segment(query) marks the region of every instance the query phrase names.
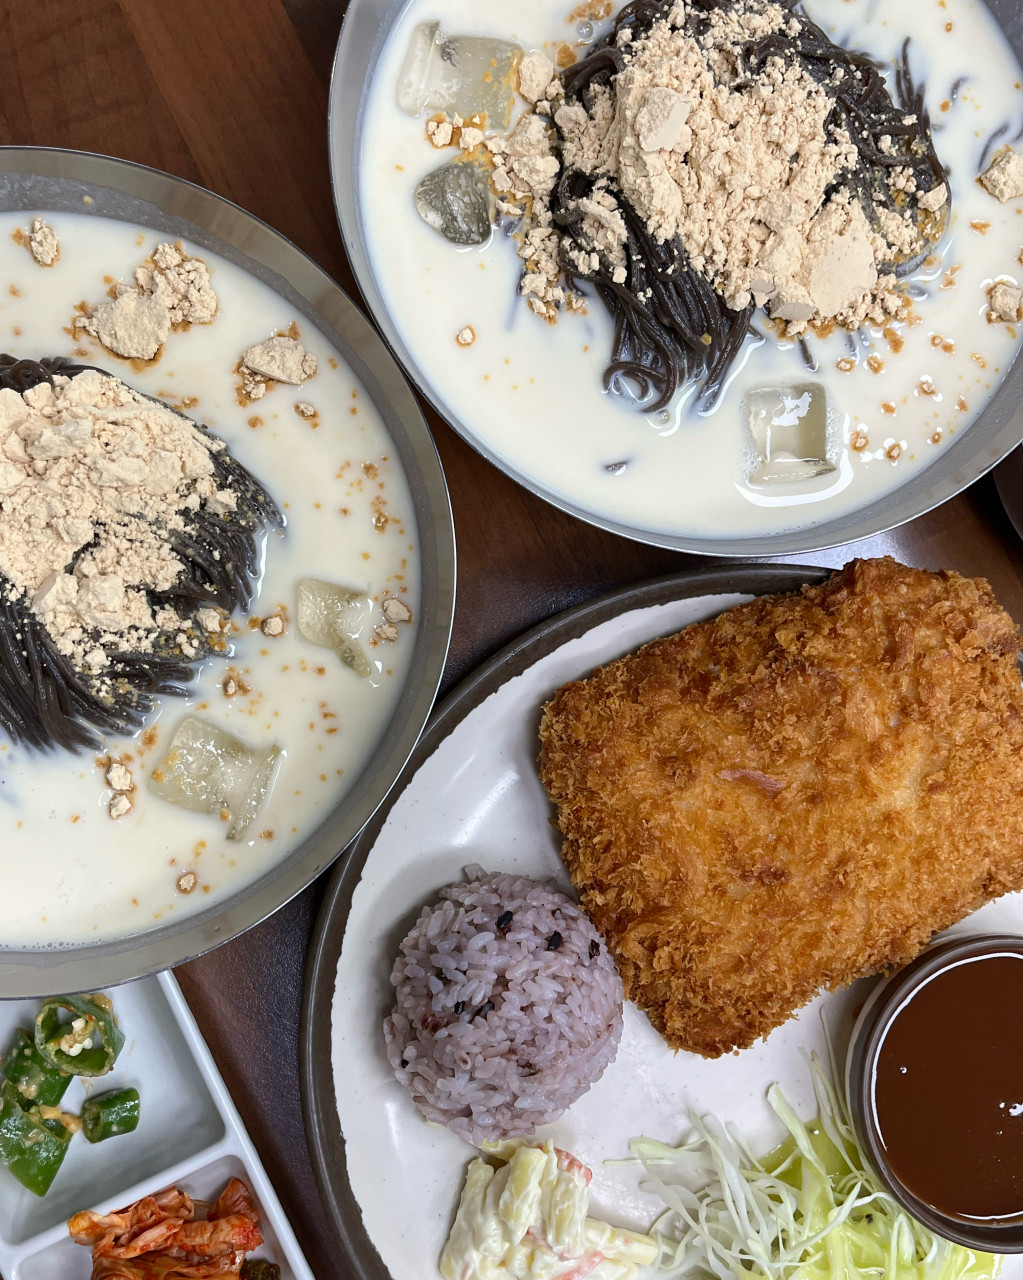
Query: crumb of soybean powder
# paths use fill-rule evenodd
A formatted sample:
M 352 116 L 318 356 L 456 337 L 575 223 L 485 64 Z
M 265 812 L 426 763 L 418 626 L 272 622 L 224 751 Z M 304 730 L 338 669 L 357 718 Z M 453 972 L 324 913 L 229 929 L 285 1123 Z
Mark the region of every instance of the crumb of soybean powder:
M 27 241 L 28 247 L 35 262 L 41 266 L 48 267 L 53 266 L 60 258 L 60 245 L 56 234 L 53 228 L 41 218 L 36 217 L 32 221 Z
M 1002 203 L 1007 203 L 1014 199 L 1023 198 L 1023 157 L 1009 145 L 997 153 L 979 180 L 988 192 Z
M 250 399 L 261 399 L 270 385 L 281 383 L 298 386 L 316 374 L 318 366 L 316 357 L 307 351 L 297 339 L 289 336 L 277 335 L 265 341 L 254 345 L 244 351 L 239 370 L 242 376 L 242 392 Z
M 211 285 L 209 270 L 201 259 L 188 256 L 179 244 L 161 243 L 136 270 L 134 286 L 117 285 L 115 298 L 91 306 L 74 320 L 75 329 L 94 337 L 108 350 L 126 359 L 149 361 L 157 359 L 172 330 L 193 324 L 209 324 L 215 318 L 219 303 Z
M 1018 323 L 1023 317 L 1023 289 L 1006 282 L 996 282 L 988 291 L 989 307 L 987 318 L 989 323 Z

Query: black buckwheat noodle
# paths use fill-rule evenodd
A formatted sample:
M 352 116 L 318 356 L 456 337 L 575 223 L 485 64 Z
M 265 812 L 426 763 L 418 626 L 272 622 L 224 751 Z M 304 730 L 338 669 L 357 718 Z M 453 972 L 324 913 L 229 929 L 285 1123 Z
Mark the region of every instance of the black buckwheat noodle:
M 710 410 L 718 401 L 733 365 L 752 328 L 755 304 L 733 312 L 705 276 L 690 267 L 687 252 L 678 238 L 659 245 L 648 232 L 644 221 L 611 183 L 627 227 L 627 281 L 615 283 L 605 254 L 595 272 L 582 274 L 565 252 L 561 262 L 571 285 L 583 279 L 593 287 L 614 320 L 613 350 L 603 378 L 606 390 L 631 393 L 646 412 L 664 409 L 683 385 L 701 381 L 696 407 Z M 867 54 L 838 46 L 790 0 L 780 2 L 800 22 L 799 34 L 776 33 L 748 44 L 740 52 L 740 75 L 750 82 L 769 57 L 800 65 L 835 102 L 825 126 L 829 136 L 845 128 L 859 151 L 861 163 L 856 173 L 840 172 L 825 198 L 844 185 L 859 199 L 869 220 L 879 230 L 874 201 L 895 212 L 898 206 L 888 183 L 888 172 L 897 165 L 911 170 L 920 191 L 929 191 L 948 179 L 933 146 L 923 88 L 914 83 L 908 62 L 909 40 L 904 43 L 895 71 L 895 102 L 888 92 L 880 67 Z M 641 38 L 673 8 L 671 0 L 635 0 L 621 10 L 608 37 L 562 75 L 567 100 L 589 107 L 595 87 L 607 86 L 626 64 L 625 52 L 615 44 L 619 31 L 630 27 L 634 41 Z M 591 193 L 595 180 L 578 170 L 564 169 L 552 195 L 552 212 L 566 248 L 592 253 L 597 249 L 586 234 L 576 202 Z M 697 37 L 706 29 L 710 12 L 742 8 L 735 0 L 691 0 L 683 29 Z M 924 254 L 912 259 L 883 265 L 900 276 L 917 268 Z
M 265 488 L 225 449 L 211 454 L 217 487 L 236 495 L 237 509 L 221 516 L 203 509 L 181 512 L 184 529 L 171 529 L 153 522 L 169 548 L 183 562 L 182 572 L 169 590 L 145 593 L 154 611 L 169 605 L 186 621 L 184 629 L 198 652 L 186 658 L 174 637 L 160 633 L 152 653 L 114 652 L 106 648 L 109 666 L 97 676 L 78 668 L 57 649 L 49 633 L 29 607 L 28 599 L 0 572 L 0 729 L 16 742 L 38 749 L 59 748 L 73 751 L 98 745 L 100 733 L 129 734 L 140 730 L 158 695 L 183 695 L 199 664 L 214 652 L 204 627 L 194 617 L 200 607 L 217 606 L 229 611 L 248 607 L 259 566 L 261 536 L 267 527 L 283 527 L 283 517 Z M 37 361 L 0 354 L 0 386 L 21 393 L 60 374 L 71 377 L 90 367 L 55 357 Z

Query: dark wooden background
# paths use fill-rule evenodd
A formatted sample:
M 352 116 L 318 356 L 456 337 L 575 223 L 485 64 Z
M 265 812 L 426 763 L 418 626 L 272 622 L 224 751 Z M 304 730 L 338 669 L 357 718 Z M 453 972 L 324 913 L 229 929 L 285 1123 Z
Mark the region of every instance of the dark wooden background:
M 167 170 L 239 203 L 294 241 L 358 299 L 336 222 L 331 195 L 326 139 L 329 75 L 345 5 L 342 0 L 0 0 L 0 143 L 67 147 L 102 152 Z M 318 1201 L 304 1138 L 298 1091 L 299 1014 L 305 954 L 324 886 L 321 881 L 252 932 L 177 971 L 182 985 L 316 1275 L 322 1280 L 346 1274 Z M 449 480 L 459 548 L 458 604 L 445 688 L 449 688 L 498 647 L 546 616 L 621 584 L 683 569 L 696 558 L 631 543 L 562 515 L 497 473 L 430 412 L 429 417 Z M 908 562 L 988 577 L 1006 608 L 1023 621 L 1023 548 L 1002 511 L 990 476 L 944 507 L 888 535 L 802 559 L 837 566 L 857 554 L 891 553 Z

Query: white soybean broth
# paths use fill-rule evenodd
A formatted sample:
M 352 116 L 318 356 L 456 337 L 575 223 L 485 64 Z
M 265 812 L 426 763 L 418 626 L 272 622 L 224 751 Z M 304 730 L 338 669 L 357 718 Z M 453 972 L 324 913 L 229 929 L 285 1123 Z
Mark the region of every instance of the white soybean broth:
M 32 753 L 0 736 L 0 812 L 4 892 L 0 896 L 0 938 L 7 947 L 75 944 L 131 934 L 209 906 L 264 873 L 326 818 L 359 773 L 394 710 L 412 653 L 415 622 L 399 625 L 396 642 L 373 641 L 370 678 L 360 678 L 332 652 L 301 639 L 294 622 L 297 579 L 313 576 L 382 598 L 393 593 L 417 613 L 418 543 L 410 494 L 390 438 L 368 395 L 336 350 L 279 295 L 226 260 L 184 242 L 184 249 L 206 260 L 220 305 L 214 322 L 170 335 L 159 362 L 139 372 L 90 341 L 76 343 L 65 330 L 76 302 L 103 300 L 111 278 L 131 283 L 134 268 L 164 238 L 146 228 L 104 219 L 39 211 L 58 232 L 62 256 L 53 268 L 40 268 L 12 235 L 31 215 L 0 215 L 0 351 L 33 358 L 89 350 L 82 362 L 94 362 L 149 395 L 198 398 L 188 414 L 209 426 L 268 489 L 286 516 L 287 528 L 266 538 L 262 576 L 248 616 L 265 617 L 285 606 L 290 617 L 284 636 L 270 639 L 236 613 L 233 657 L 207 662 L 186 698 L 163 697 L 143 736 L 105 739 L 100 751 Z M 221 817 L 182 810 L 147 792 L 146 779 L 188 711 L 224 727 L 255 749 L 278 744 L 284 753 L 271 793 L 241 842 L 228 842 Z M 319 359 L 318 373 L 300 387 L 277 384 L 261 399 L 243 408 L 237 401 L 235 368 L 244 349 L 297 321 L 302 342 Z M 133 812 L 116 822 L 109 817 L 110 792 L 95 758 L 128 755 L 137 787 Z M 227 699 L 221 686 L 229 666 L 241 672 L 252 692 Z M 195 871 L 198 885 L 186 896 L 176 886 L 185 871 Z M 294 411 L 299 400 L 314 405 L 319 418 L 306 420 Z
M 532 315 L 516 294 L 521 267 L 513 242 L 499 231 L 481 248 L 458 249 L 418 218 L 411 198 L 416 182 L 454 152 L 438 152 L 425 138 L 424 120 L 407 117 L 396 105 L 395 88 L 410 35 L 418 22 L 438 19 L 444 32 L 511 38 L 529 50 L 576 41 L 578 22 L 565 17 L 571 7 L 547 0 L 523 0 L 511 7 L 494 0 L 411 0 L 386 43 L 370 86 L 360 140 L 359 200 L 372 269 L 392 322 L 437 401 L 509 467 L 594 516 L 665 535 L 742 537 L 807 527 L 865 506 L 922 469 L 984 410 L 1021 344 L 1017 326 L 987 323 L 987 288 L 996 280 L 1023 280 L 1023 200 L 1001 205 L 976 182 L 988 139 L 1004 125 L 1003 142 L 1023 131 L 1023 71 L 993 18 L 981 0 L 924 0 L 909 7 L 886 0 L 807 0 L 806 9 L 836 40 L 890 62 L 911 34 L 910 59 L 915 81 L 925 82 L 936 147 L 949 172 L 954 216 L 932 266 L 913 279 L 927 293 L 915 305 L 920 322 L 904 331 L 898 353 L 878 330 L 856 338 L 857 365 L 848 373 L 835 366 L 851 354 L 847 335 L 808 339 L 821 371 L 809 375 L 798 345 L 771 338 L 747 353 L 714 412 L 696 413 L 692 388 L 661 416 L 649 415 L 603 389 L 602 378 L 611 349 L 612 323 L 595 297 L 582 315 L 562 315 L 553 327 Z M 800 487 L 750 486 L 743 481 L 750 454 L 741 408 L 747 390 L 809 382 L 824 384 L 838 439 L 835 472 Z M 454 336 L 468 324 L 478 336 L 471 346 L 460 347 Z M 884 368 L 875 374 L 866 363 L 873 353 Z

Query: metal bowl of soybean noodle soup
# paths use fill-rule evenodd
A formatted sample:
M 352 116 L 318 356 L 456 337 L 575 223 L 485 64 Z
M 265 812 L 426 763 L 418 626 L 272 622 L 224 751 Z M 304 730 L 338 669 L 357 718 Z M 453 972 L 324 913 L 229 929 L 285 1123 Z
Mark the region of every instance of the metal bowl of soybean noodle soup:
M 1017 1013 L 1023 985 L 1023 937 L 1016 935 L 972 935 L 937 944 L 876 987 L 854 1027 L 847 1064 L 848 1097 L 858 1137 L 873 1166 L 904 1209 L 935 1232 L 964 1246 L 996 1253 L 1023 1253 L 1023 1023 Z
M 400 370 L 364 317 L 325 272 L 277 232 L 229 202 L 170 175 L 107 157 L 52 149 L 0 148 L 0 220 L 8 254 L 5 278 L 25 285 L 4 302 L 7 327 L 0 348 L 19 357 L 72 354 L 63 328 L 86 287 L 105 297 L 104 271 L 130 280 L 133 267 L 160 242 L 181 242 L 207 263 L 221 305 L 210 327 L 172 335 L 156 368 L 134 370 L 94 344 L 79 364 L 93 362 L 150 395 L 199 393 L 193 419 L 208 422 L 291 515 L 279 545 L 263 551 L 257 593 L 269 582 L 290 611 L 285 641 L 308 650 L 307 682 L 315 673 L 340 725 L 347 720 L 352 763 L 343 780 L 322 787 L 322 807 L 313 803 L 312 784 L 292 807 L 295 835 L 262 830 L 254 844 L 237 844 L 237 872 L 225 872 L 208 897 L 199 893 L 135 927 L 94 908 L 79 922 L 72 903 L 60 902 L 74 938 L 40 924 L 36 935 L 0 946 L 0 997 L 29 996 L 108 986 L 181 963 L 254 926 L 298 893 L 343 850 L 380 804 L 405 763 L 428 717 L 443 670 L 454 607 L 453 526 L 444 475 L 424 419 Z M 338 580 L 358 557 L 348 533 L 309 542 L 319 515 L 294 510 L 303 495 L 302 468 L 311 448 L 352 452 L 361 477 L 358 439 L 376 442 L 374 479 L 407 529 L 409 601 L 416 600 L 414 616 L 401 635 L 409 647 L 385 646 L 395 678 L 383 701 L 372 700 L 389 663 L 368 691 L 335 653 L 296 634 L 295 578 L 310 573 L 296 558 L 323 544 L 317 576 Z M 94 807 L 108 794 L 92 750 L 24 752 L 35 770 L 57 771 L 50 815 L 39 811 L 34 795 L 19 796 L 11 760 L 22 751 L 0 730 L 0 812 L 4 828 L 4 876 L 8 891 L 30 874 L 31 854 L 13 847 L 18 806 L 35 805 L 37 842 L 47 842 L 66 797 L 89 785 Z M 318 374 L 300 388 L 279 384 L 255 407 L 272 429 L 250 430 L 252 410 L 235 401 L 233 369 L 244 348 L 291 324 L 296 325 L 310 352 L 319 352 Z M 41 270 L 11 237 L 40 213 L 61 236 L 61 257 L 53 270 Z M 208 836 L 218 860 L 221 823 L 144 795 L 148 809 L 130 816 L 159 819 L 169 833 L 194 818 L 194 842 Z M 160 697 L 160 751 L 186 712 L 184 698 Z M 110 823 L 101 804 L 75 831 L 104 822 L 108 840 L 120 842 L 125 823 Z M 63 888 L 54 874 L 31 899 L 59 903 Z M 191 863 L 187 850 L 166 873 L 166 901 L 174 900 L 175 876 Z M 271 708 L 281 678 L 262 667 L 264 707 Z M 114 874 L 95 853 L 85 871 L 102 883 Z M 314 432 L 294 402 L 308 400 L 320 410 Z M 229 664 L 216 658 L 201 669 L 196 689 L 217 662 L 216 692 Z M 334 467 L 321 467 L 304 488 L 334 482 Z M 258 593 L 249 607 L 266 615 L 273 607 Z M 282 436 L 294 441 L 294 466 L 278 442 Z M 51 340 L 54 351 L 28 351 L 28 344 Z M 20 326 L 7 304 L 25 309 L 24 335 Z M 362 726 L 356 709 L 380 706 Z M 244 626 L 234 645 L 249 654 Z M 382 536 L 369 549 L 390 556 Z M 210 702 L 213 717 L 235 713 Z M 270 711 L 251 727 L 263 734 Z M 262 810 L 275 807 L 271 789 Z M 290 724 L 286 707 L 277 725 Z
M 988 290 L 996 280 L 1021 285 L 1019 199 L 1002 205 L 976 179 L 1009 140 L 1023 153 L 1023 14 L 1015 0 L 949 0 L 918 7 L 866 0 L 806 0 L 806 12 L 837 44 L 864 50 L 886 68 L 887 85 L 901 111 L 892 70 L 907 36 L 911 93 L 922 86 L 936 153 L 947 175 L 952 213 L 931 254 L 899 280 L 913 294 L 916 319 L 906 326 L 806 334 L 812 372 L 797 337 L 780 342 L 761 307 L 752 317 L 764 340 L 748 338 L 714 407 L 698 406 L 699 388 L 684 389 L 656 414 L 637 407 L 626 378 L 615 395 L 603 389 L 614 332 L 610 316 L 587 282 L 582 315 L 562 307 L 550 326 L 520 298 L 515 218 L 502 215 L 486 243 L 456 246 L 418 216 L 413 194 L 420 180 L 459 154 L 426 139 L 438 95 L 416 117 L 398 108 L 397 89 L 414 32 L 431 23 L 436 67 L 461 35 L 509 40 L 528 52 L 566 42 L 580 60 L 606 28 L 581 18 L 571 0 L 530 0 L 516 6 L 470 4 L 468 0 L 351 0 L 337 51 L 330 106 L 331 160 L 338 217 L 360 287 L 385 338 L 421 391 L 467 442 L 519 483 L 572 515 L 640 541 L 692 552 L 734 556 L 806 552 L 868 536 L 907 521 L 947 500 L 986 472 L 1023 439 L 1023 364 L 1017 325 L 987 323 Z M 796 457 L 796 480 L 769 475 L 776 455 L 786 476 Z M 516 96 L 512 122 L 527 103 Z

